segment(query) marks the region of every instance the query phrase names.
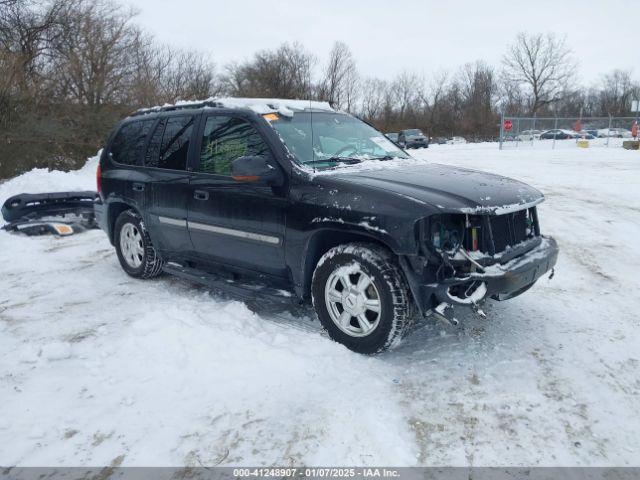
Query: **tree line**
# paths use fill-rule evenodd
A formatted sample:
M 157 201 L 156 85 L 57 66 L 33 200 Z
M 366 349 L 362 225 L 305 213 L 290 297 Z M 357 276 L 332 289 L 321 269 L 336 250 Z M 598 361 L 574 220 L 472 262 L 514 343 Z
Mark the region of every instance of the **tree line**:
M 519 34 L 505 50 L 501 65 L 493 66 L 481 61 L 467 64 L 454 71 L 436 71 L 427 76 L 404 70 L 391 80 L 365 76 L 358 71 L 357 62 L 347 44 L 336 41 L 325 62 L 321 62 L 300 43 L 284 43 L 275 49 L 258 51 L 246 59 L 218 68 L 211 58 L 198 51 L 178 49 L 160 43 L 135 23 L 136 11 L 108 0 L 0 0 L 0 179 L 37 167 L 74 169 L 101 146 L 115 123 L 136 108 L 223 95 L 253 97 L 306 98 L 326 101 L 365 120 L 384 132 L 417 127 L 433 136 L 461 135 L 473 141 L 496 138 L 500 115 L 576 115 L 581 112 L 585 116 L 629 115 L 630 102 L 640 95 L 640 86 L 630 71 L 615 70 L 603 74 L 599 83 L 585 89 L 576 79 L 576 60 L 563 38 L 550 34 Z

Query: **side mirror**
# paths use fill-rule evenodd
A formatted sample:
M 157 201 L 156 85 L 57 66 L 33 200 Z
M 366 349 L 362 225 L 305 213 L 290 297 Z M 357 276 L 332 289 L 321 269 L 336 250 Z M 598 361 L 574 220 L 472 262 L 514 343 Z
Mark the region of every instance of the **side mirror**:
M 271 164 L 267 157 L 263 156 L 242 156 L 232 162 L 232 175 L 233 179 L 239 182 L 250 182 L 258 185 L 281 186 L 284 182 L 284 176 L 280 168 Z

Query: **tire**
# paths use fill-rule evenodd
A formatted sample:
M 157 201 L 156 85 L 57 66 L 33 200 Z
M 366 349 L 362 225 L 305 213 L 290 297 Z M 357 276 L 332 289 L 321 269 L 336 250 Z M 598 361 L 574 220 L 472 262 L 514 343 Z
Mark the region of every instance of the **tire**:
M 164 262 L 159 256 L 153 246 L 150 238 L 140 216 L 134 210 L 128 210 L 121 213 L 118 217 L 115 224 L 115 246 L 119 261 L 121 266 L 126 273 L 135 278 L 147 279 L 159 276 L 162 272 Z
M 350 243 L 332 248 L 321 257 L 314 272 L 312 282 L 312 296 L 313 304 L 322 325 L 333 340 L 358 353 L 365 354 L 375 354 L 397 345 L 413 320 L 413 305 L 404 276 L 393 254 L 386 249 L 375 244 L 359 243 Z

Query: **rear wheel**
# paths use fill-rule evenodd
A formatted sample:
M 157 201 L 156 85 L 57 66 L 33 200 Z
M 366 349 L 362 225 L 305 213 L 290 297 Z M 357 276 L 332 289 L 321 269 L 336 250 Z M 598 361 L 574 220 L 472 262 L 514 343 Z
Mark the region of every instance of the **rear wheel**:
M 393 255 L 387 250 L 375 244 L 353 243 L 336 247 L 328 251 L 320 260 L 313 275 L 312 288 L 312 295 L 314 307 L 323 326 L 332 339 L 359 353 L 372 354 L 382 351 L 397 344 L 407 329 L 412 319 L 412 306 L 405 279 Z
M 164 263 L 157 253 L 152 244 L 149 236 L 139 215 L 134 210 L 127 210 L 119 215 L 115 224 L 115 244 L 118 257 L 123 270 L 131 276 L 137 278 L 150 278 L 155 277 L 161 274 Z

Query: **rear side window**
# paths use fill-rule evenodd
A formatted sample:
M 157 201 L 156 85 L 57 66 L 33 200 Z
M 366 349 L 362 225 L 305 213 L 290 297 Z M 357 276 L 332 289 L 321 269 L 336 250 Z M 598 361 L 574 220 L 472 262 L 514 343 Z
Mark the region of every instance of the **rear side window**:
M 160 121 L 157 125 L 151 137 L 145 154 L 144 165 L 147 166 L 158 167 L 159 154 L 162 142 L 162 138 L 164 131 L 166 123 L 166 118 Z
M 177 116 L 163 119 L 158 124 L 150 140 L 145 157 L 145 166 L 176 170 L 186 170 L 188 152 L 195 119 L 193 116 Z
M 125 124 L 117 133 L 111 145 L 111 154 L 114 161 L 121 164 L 128 165 L 140 165 L 146 142 L 147 136 L 154 122 L 153 120 L 142 120 Z
M 266 144 L 258 132 L 250 123 L 243 119 L 221 115 L 208 117 L 206 121 L 198 168 L 199 172 L 222 175 L 231 175 L 231 165 L 234 160 L 242 156 L 269 155 L 269 150 Z

